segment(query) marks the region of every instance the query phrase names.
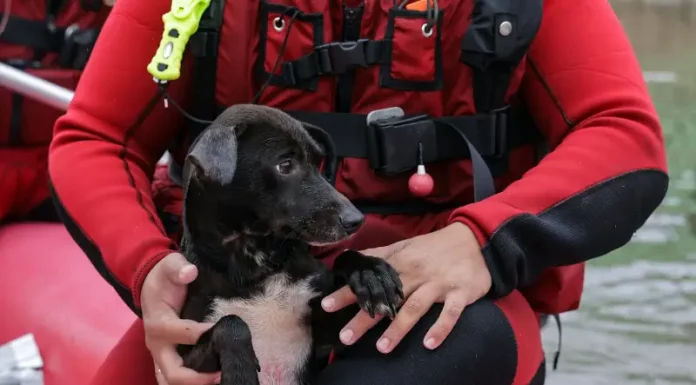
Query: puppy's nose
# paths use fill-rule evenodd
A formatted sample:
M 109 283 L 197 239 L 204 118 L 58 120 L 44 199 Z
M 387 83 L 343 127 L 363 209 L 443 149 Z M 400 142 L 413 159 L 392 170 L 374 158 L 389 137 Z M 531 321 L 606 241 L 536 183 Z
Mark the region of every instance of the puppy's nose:
M 364 215 L 359 211 L 355 209 L 351 209 L 347 210 L 343 210 L 339 216 L 339 219 L 342 226 L 348 234 L 353 234 L 358 231 L 365 219 Z

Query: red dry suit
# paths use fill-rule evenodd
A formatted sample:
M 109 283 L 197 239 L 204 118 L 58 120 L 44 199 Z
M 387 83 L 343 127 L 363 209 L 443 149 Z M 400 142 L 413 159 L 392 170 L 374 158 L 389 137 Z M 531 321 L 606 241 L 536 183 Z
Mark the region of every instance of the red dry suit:
M 67 88 L 74 89 L 99 31 L 108 13 L 108 7 L 101 7 L 101 0 L 12 0 L 9 10 L 3 9 L 4 3 L 0 4 L 0 20 L 9 13 L 4 31 L 0 25 L 0 61 Z M 22 217 L 49 198 L 47 156 L 55 121 L 63 112 L 4 88 L 0 86 L 0 183 L 3 189 L 0 199 L 0 221 L 9 217 Z
M 376 234 L 384 242 L 430 232 L 458 220 L 475 231 L 494 282 L 490 295 L 499 298 L 519 289 L 536 312 L 557 313 L 578 308 L 582 289 L 584 262 L 624 245 L 664 198 L 668 183 L 662 131 L 632 48 L 609 4 L 603 1 L 438 0 L 438 12 L 409 9 L 392 0 L 371 0 L 358 4 L 321 0 L 228 1 L 223 10 L 213 2 L 198 33 L 191 39 L 182 77 L 168 87 L 172 99 L 199 118 L 211 119 L 224 106 L 249 102 L 268 81 L 259 103 L 283 109 L 325 129 L 333 136 L 339 158 L 335 185 L 368 214 L 363 235 Z M 151 185 L 157 161 L 168 148 L 177 164 L 182 164 L 186 146 L 199 127 L 191 127 L 174 108 L 157 103 L 143 124 L 134 124 L 157 89 L 146 69 L 162 36 L 161 15 L 169 11 L 169 0 L 138 1 L 120 0 L 108 20 L 69 112 L 57 122 L 50 157 L 50 174 L 56 200 L 69 230 L 101 273 L 137 313 L 142 280 L 159 260 L 177 248 L 160 218 L 176 218 L 180 211 L 180 188 L 160 169 L 153 200 Z M 498 193 L 473 204 L 472 167 L 462 136 L 466 136 L 483 157 L 494 176 Z M 408 116 L 427 115 L 413 120 L 431 122 L 408 130 L 398 130 L 406 121 L 378 128 L 364 124 L 368 112 L 395 106 L 401 107 Z M 435 191 L 423 200 L 409 194 L 408 180 L 418 164 L 418 148 L 435 183 Z M 540 138 L 550 151 L 541 158 Z

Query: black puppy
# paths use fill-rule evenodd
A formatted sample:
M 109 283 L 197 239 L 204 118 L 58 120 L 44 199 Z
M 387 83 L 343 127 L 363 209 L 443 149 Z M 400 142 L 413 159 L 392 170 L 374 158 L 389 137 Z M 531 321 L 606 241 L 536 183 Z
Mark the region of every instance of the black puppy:
M 332 313 L 325 313 L 319 305 L 322 298 L 347 282 L 359 298 L 359 306 L 371 314 L 381 314 L 393 317 L 397 306 L 403 298 L 399 277 L 390 265 L 383 260 L 347 250 L 337 258 L 332 273 L 310 254 L 310 245 L 324 245 L 342 241 L 357 231 L 365 217 L 319 173 L 318 165 L 322 158 L 322 148 L 307 131 L 307 126 L 279 110 L 255 105 L 236 105 L 226 110 L 206 129 L 192 146 L 184 167 L 184 231 L 181 246 L 182 253 L 199 268 L 199 277 L 189 286 L 187 299 L 182 312 L 182 318 L 216 323 L 195 345 L 178 347 L 187 367 L 204 372 L 222 371 L 222 385 L 303 385 L 312 383 L 319 369 L 315 355 L 318 347 L 339 346 L 338 333 L 358 308 Z

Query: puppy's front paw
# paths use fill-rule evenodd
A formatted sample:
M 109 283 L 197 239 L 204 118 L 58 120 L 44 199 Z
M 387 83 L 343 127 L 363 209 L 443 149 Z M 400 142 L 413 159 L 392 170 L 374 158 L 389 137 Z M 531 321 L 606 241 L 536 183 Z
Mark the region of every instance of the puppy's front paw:
M 239 316 L 229 315 L 222 318 L 215 326 L 218 327 L 216 335 L 216 343 L 220 356 L 222 376 L 221 385 L 235 385 L 239 384 L 250 385 L 259 385 L 258 374 L 261 371 L 258 359 L 253 348 L 251 333 L 246 323 Z
M 384 315 L 394 319 L 397 307 L 403 299 L 402 283 L 397 273 L 389 263 L 382 259 L 366 255 L 353 250 L 348 250 L 338 256 L 334 265 L 334 270 L 342 274 L 358 299 L 358 305 L 373 318 L 377 315 Z
M 222 376 L 220 385 L 235 385 L 239 384 L 252 385 L 259 385 L 259 377 L 260 367 L 259 362 L 252 348 L 240 344 L 229 349 L 228 353 L 230 358 L 234 357 L 235 362 L 228 365 L 223 364 L 222 371 Z

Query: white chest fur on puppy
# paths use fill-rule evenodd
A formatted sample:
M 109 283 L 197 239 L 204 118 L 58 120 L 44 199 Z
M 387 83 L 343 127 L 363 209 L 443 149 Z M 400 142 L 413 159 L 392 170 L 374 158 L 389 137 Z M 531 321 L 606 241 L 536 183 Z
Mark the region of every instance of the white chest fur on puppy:
M 295 385 L 299 383 L 298 377 L 310 356 L 312 344 L 311 326 L 306 324 L 305 319 L 310 312 L 309 301 L 321 293 L 313 291 L 309 283 L 315 277 L 313 276 L 292 283 L 286 274 L 280 273 L 271 276 L 265 280 L 263 292 L 249 299 L 228 299 L 216 298 L 211 305 L 212 312 L 205 321 L 215 323 L 225 315 L 238 315 L 248 326 L 252 335 L 252 344 L 260 364 L 259 381 L 261 385 Z

